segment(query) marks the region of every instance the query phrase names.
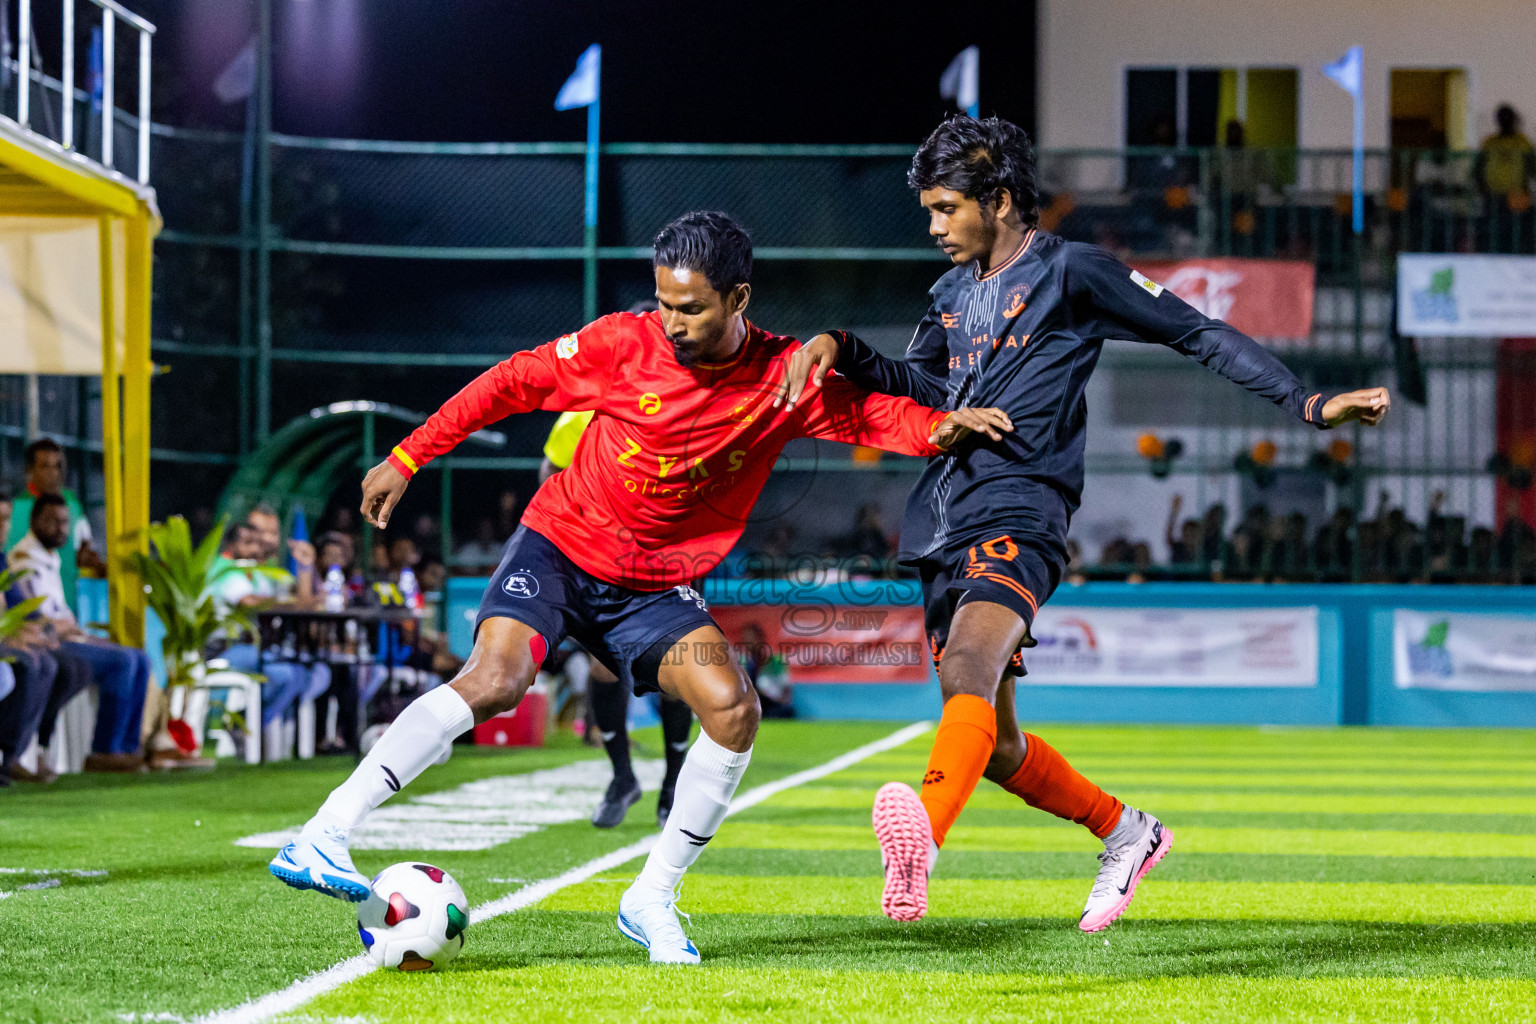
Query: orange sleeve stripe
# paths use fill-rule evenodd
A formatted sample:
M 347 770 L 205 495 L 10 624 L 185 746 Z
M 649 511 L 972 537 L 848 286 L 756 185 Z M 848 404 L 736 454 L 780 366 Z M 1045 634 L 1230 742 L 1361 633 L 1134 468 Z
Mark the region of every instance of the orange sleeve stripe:
M 1304 418 L 1310 421 L 1313 415 L 1314 409 L 1321 397 L 1321 392 L 1312 396 L 1308 400 L 1305 409 Z
M 404 451 L 402 447 L 397 445 L 392 450 L 391 455 L 406 467 L 412 476 L 419 471 L 419 465 Z

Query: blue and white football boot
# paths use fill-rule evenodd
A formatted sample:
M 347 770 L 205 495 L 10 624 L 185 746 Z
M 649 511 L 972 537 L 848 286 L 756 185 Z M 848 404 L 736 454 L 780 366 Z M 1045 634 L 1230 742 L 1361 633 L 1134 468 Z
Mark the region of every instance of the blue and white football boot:
M 371 892 L 369 880 L 354 868 L 347 845 L 348 830 L 339 827 L 322 825 L 312 820 L 295 840 L 280 850 L 268 865 L 270 873 L 290 886 L 302 890 L 312 890 L 350 902 L 363 902 Z
M 630 886 L 621 899 L 617 922 L 619 932 L 649 950 L 649 960 L 654 963 L 699 964 L 700 954 L 679 923 L 675 904 L 676 894 L 641 886 L 637 883 Z

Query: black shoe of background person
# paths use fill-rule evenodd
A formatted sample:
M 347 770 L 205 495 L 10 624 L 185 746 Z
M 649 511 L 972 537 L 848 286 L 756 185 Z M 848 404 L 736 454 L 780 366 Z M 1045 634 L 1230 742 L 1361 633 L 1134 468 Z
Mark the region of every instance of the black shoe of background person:
M 57 780 L 58 776 L 49 766 L 40 762 L 36 772 L 30 771 L 19 764 L 13 764 L 7 769 L 10 781 L 34 783 L 44 785 L 50 784 Z
M 149 769 L 142 756 L 136 753 L 92 753 L 85 759 L 83 771 L 87 773 L 146 773 Z
M 623 822 L 629 808 L 641 798 L 642 791 L 637 779 L 631 776 L 628 780 L 615 779 L 610 783 L 603 801 L 592 815 L 591 822 L 595 827 L 609 829 L 616 827 Z
M 675 793 L 675 779 L 671 784 L 663 787 L 658 796 L 657 811 L 657 830 L 664 830 L 673 805 Z

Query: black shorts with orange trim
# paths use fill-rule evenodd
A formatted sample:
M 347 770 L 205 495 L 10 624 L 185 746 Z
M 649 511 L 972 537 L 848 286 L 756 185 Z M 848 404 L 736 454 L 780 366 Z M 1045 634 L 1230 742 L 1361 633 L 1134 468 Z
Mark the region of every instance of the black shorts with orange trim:
M 1023 648 L 1034 646 L 1028 631 L 1041 605 L 1053 593 L 1065 572 L 1067 554 L 1063 537 L 1041 533 L 1039 521 L 1018 524 L 1018 529 L 994 528 L 976 536 L 971 543 L 948 547 L 944 561 L 924 559 L 918 566 L 925 590 L 925 629 L 936 669 L 941 662 L 956 610 L 967 601 L 982 600 L 1004 605 L 1020 616 L 1025 625 Z M 1008 670 L 1015 676 L 1026 675 L 1021 650 L 1012 657 Z

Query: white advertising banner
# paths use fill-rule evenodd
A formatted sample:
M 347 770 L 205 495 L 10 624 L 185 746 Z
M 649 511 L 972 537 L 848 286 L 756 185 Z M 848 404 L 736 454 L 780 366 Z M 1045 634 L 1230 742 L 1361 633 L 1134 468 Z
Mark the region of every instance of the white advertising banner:
M 1021 685 L 1256 687 L 1310 687 L 1318 685 L 1318 609 L 1314 607 L 1237 609 L 1211 608 L 1118 608 L 1043 607 L 1030 630 L 1038 645 L 1024 653 L 1028 674 Z
M 1457 254 L 1399 254 L 1398 259 L 1397 314 L 1398 333 L 1409 336 L 1536 337 L 1536 256 L 1463 255 Z
M 1417 688 L 1471 692 L 1536 692 L 1536 617 L 1438 613 L 1395 609 L 1393 622 L 1394 680 L 1398 688 Z

